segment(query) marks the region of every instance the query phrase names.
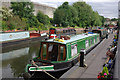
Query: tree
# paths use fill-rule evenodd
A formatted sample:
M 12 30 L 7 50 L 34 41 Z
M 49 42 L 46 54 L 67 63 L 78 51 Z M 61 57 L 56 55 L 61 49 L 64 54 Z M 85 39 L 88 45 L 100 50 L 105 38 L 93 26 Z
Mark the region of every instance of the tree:
M 12 17 L 13 15 L 14 14 L 10 11 L 9 10 L 8 8 L 4 7 L 3 6 L 1 11 L 2 13 L 2 20 L 7 21 L 8 19 L 8 17 Z
M 104 16 L 100 16 L 100 19 L 102 23 L 102 26 L 104 26 L 105 19 Z
M 40 10 L 37 14 L 37 18 L 39 22 L 45 24 L 43 25 L 48 24 L 50 23 L 50 20 L 48 16 L 43 14 Z
M 77 16 L 77 12 L 74 7 L 71 6 L 67 3 L 69 2 L 65 2 L 60 6 L 58 7 L 54 13 L 54 15 L 53 19 L 54 23 L 59 25 L 62 24 L 62 26 L 66 27 L 67 26 L 74 26 L 76 24 Z
M 18 15 L 21 19 L 25 19 L 25 20 L 27 24 L 26 30 L 27 29 L 28 31 L 29 27 L 31 27 L 38 28 L 40 24 L 40 23 L 37 18 L 36 15 L 35 17 L 33 13 L 34 9 L 33 11 L 34 6 L 33 6 L 32 2 L 18 2 L 20 3 L 16 2 L 11 2 L 11 6 L 12 12 L 15 14 L 13 15 Z M 47 16 L 46 18 L 48 18 Z
M 73 7 L 77 10 L 78 14 L 77 25 L 81 27 L 90 26 L 92 21 L 91 22 L 92 18 L 91 16 L 93 11 L 91 7 L 92 6 L 90 6 L 84 2 L 77 2 L 73 4 Z
M 13 17 L 8 17 L 8 20 L 6 22 L 7 25 L 10 30 L 15 29 L 25 29 L 26 25 L 27 25 L 25 21 L 19 18 L 19 16 L 11 16 Z
M 13 15 L 17 15 L 21 18 L 31 18 L 29 17 L 33 16 L 33 10 L 34 12 L 33 7 L 33 6 L 32 2 L 11 2 L 11 7 L 9 8 L 11 8 L 13 13 L 15 14 Z
M 118 21 L 118 19 L 116 18 L 112 18 L 111 21 Z

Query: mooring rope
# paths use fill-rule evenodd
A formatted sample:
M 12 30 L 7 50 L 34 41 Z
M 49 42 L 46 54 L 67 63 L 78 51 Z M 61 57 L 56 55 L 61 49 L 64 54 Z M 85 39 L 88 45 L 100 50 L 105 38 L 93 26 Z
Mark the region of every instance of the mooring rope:
M 32 64 L 43 71 L 44 72 L 51 77 L 56 80 L 58 80 L 58 79 L 54 77 L 54 76 L 42 69 L 38 67 L 38 64 L 37 66 L 33 60 L 32 59 Z

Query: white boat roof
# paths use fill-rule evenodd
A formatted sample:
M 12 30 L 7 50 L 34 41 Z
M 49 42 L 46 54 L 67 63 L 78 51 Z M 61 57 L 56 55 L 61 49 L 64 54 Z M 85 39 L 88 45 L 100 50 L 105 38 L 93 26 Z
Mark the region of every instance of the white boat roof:
M 89 34 L 84 34 L 86 33 L 82 34 L 71 36 L 69 40 L 64 40 L 64 42 L 55 41 L 54 39 L 50 39 L 45 41 L 46 42 L 54 42 L 58 43 L 65 44 L 76 41 L 77 40 L 81 39 L 92 36 L 97 35 L 99 35 L 97 33 Z

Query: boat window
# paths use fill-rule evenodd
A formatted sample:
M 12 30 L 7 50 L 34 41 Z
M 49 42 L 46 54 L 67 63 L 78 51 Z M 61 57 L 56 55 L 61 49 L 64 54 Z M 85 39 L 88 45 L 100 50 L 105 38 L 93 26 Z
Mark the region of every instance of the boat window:
M 55 61 L 57 61 L 58 51 L 58 44 L 48 44 L 48 60 Z
M 66 33 L 69 31 L 65 30 L 65 34 Z
M 47 47 L 46 49 L 46 44 L 43 44 L 42 47 L 42 51 L 41 49 L 42 55 L 42 59 L 45 60 L 46 58 L 46 53 Z
M 90 41 L 92 45 L 92 38 Z
M 59 51 L 58 57 L 58 61 L 62 61 L 66 59 L 65 48 L 65 46 L 60 46 Z
M 63 30 L 63 33 L 65 33 L 65 30 Z
M 65 45 L 63 45 L 52 43 L 42 43 L 41 54 L 41 59 L 43 60 L 56 61 L 62 61 L 66 59 Z
M 51 52 L 53 48 L 53 45 L 50 44 L 48 50 L 48 52 Z
M 86 48 L 90 47 L 89 46 L 89 41 L 87 40 L 86 39 L 85 44 Z
M 77 44 L 73 44 L 75 45 L 71 45 L 71 56 L 75 56 L 77 53 Z
M 67 31 L 70 32 L 70 30 Z
M 97 35 L 97 43 L 99 41 L 99 37 Z
M 94 39 L 94 43 L 96 43 L 95 37 Z

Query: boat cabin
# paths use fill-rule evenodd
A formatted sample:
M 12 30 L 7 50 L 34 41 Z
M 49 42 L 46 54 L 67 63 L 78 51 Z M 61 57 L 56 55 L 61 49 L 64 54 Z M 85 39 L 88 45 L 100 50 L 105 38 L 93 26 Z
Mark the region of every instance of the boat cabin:
M 51 39 L 44 41 L 41 42 L 41 48 L 40 53 L 39 55 L 41 60 L 52 61 L 63 61 L 72 59 L 74 57 L 79 55 L 80 51 L 80 49 L 84 49 L 83 48 L 87 50 L 88 49 L 92 46 L 96 44 L 98 41 L 99 43 L 99 35 L 97 34 L 82 34 L 74 36 L 73 36 L 69 38 L 67 39 L 69 40 L 64 40 L 64 38 L 62 39 Z

